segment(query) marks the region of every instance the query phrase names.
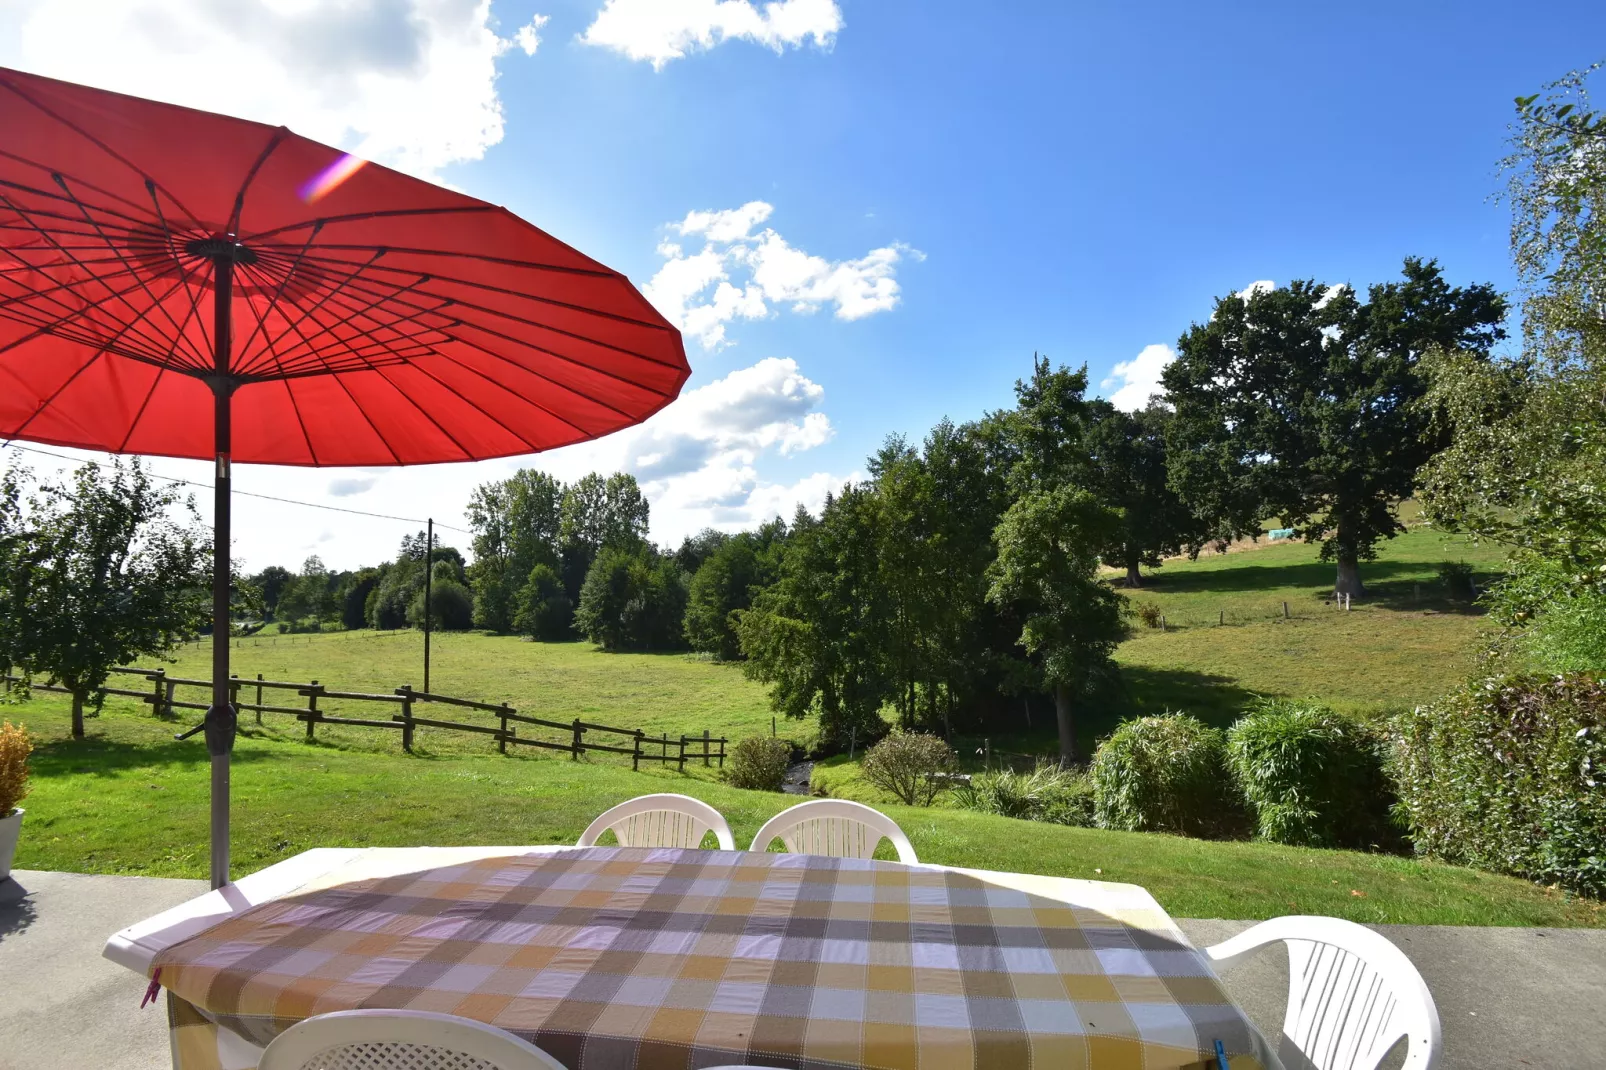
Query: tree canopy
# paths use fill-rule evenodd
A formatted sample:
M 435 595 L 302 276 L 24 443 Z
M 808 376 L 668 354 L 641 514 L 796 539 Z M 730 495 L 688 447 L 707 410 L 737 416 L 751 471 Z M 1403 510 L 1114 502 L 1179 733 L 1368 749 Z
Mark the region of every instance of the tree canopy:
M 1396 503 L 1414 493 L 1418 470 L 1443 443 L 1420 402 L 1428 386 L 1420 364 L 1429 351 L 1451 349 L 1486 362 L 1492 345 L 1504 337 L 1505 299 L 1490 285 L 1450 287 L 1436 262 L 1407 258 L 1400 280 L 1370 286 L 1364 302 L 1350 288 L 1300 280 L 1286 286 L 1219 298 L 1209 321 L 1194 324 L 1178 341 L 1178 357 L 1163 373 L 1167 401 L 1175 410 L 1170 449 L 1172 485 L 1198 516 L 1211 518 L 1211 535 L 1220 540 L 1260 533 L 1262 522 L 1276 516 L 1337 564 L 1336 592 L 1355 596 L 1364 593 L 1358 563 L 1374 556 L 1376 544 L 1402 530 L 1396 515 Z
M 142 463 L 115 461 L 108 468 L 94 463 L 81 466 L 67 482 L 39 484 L 23 503 L 19 477 L 9 473 L 0 496 L 0 597 L 6 620 L 0 624 L 0 655 L 26 673 L 66 687 L 72 695 L 72 735 L 80 739 L 84 732 L 83 713 L 86 702 L 96 702 L 112 668 L 137 657 L 161 655 L 200 630 L 208 619 L 211 547 L 208 533 L 198 524 L 193 507 L 170 488 L 157 489 Z M 174 521 L 171 511 L 187 513 L 188 523 Z

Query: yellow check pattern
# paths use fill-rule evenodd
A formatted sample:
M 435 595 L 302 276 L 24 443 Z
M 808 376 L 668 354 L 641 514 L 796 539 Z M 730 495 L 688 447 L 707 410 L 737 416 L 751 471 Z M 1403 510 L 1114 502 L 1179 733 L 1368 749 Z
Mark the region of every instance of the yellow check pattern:
M 166 950 L 157 957 L 182 1070 L 221 1070 L 216 1031 L 220 1026 L 260 1047 L 301 1019 L 335 1010 L 368 1007 L 441 1011 L 487 1022 L 533 1041 L 573 1070 L 679 1070 L 739 1061 L 810 1070 L 1026 1070 L 1215 1068 L 1214 1041 L 1222 1040 L 1233 1070 L 1270 1066 L 1263 1042 L 1197 955 L 1142 889 L 1099 884 L 1085 905 L 1044 894 L 1058 882 L 1029 878 L 802 855 L 656 849 L 594 848 L 495 858 L 325 888 L 256 906 Z

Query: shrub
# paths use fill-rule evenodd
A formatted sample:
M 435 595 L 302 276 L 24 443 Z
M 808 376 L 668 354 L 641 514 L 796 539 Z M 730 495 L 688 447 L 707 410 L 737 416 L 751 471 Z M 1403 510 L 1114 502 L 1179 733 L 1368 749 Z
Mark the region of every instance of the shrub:
M 8 816 L 28 793 L 27 781 L 29 773 L 27 761 L 33 746 L 24 727 L 5 722 L 0 727 L 0 817 Z
M 1067 825 L 1086 827 L 1093 824 L 1093 788 L 1088 776 L 1044 762 L 1028 774 L 1004 770 L 973 775 L 968 785 L 959 788 L 956 793 L 961 806 L 967 809 L 1004 816 Z
M 733 786 L 753 790 L 780 791 L 791 762 L 792 750 L 791 744 L 781 739 L 761 736 L 743 739 L 736 744 L 729 757 L 725 780 Z
M 1144 625 L 1152 629 L 1157 629 L 1161 626 L 1162 612 L 1159 605 L 1149 602 L 1143 602 L 1134 604 L 1133 611 Z
M 1099 745 L 1089 771 L 1094 789 L 1095 822 L 1100 828 L 1177 832 L 1192 835 L 1228 835 L 1242 829 L 1242 809 L 1228 775 L 1223 734 L 1188 715 L 1172 714 L 1127 720 Z
M 1398 807 L 1419 853 L 1446 861 L 1510 873 L 1597 897 L 1606 896 L 1606 789 L 1601 779 L 1606 767 L 1606 682 L 1591 673 L 1550 676 L 1525 675 L 1495 678 L 1471 684 L 1437 704 L 1396 716 L 1390 766 L 1401 799 Z
M 929 806 L 937 794 L 949 785 L 947 777 L 956 767 L 956 757 L 951 747 L 939 737 L 918 733 L 895 733 L 879 742 L 866 753 L 862 766 L 862 775 L 870 783 L 892 794 L 907 805 Z
M 1228 732 L 1228 757 L 1234 776 L 1255 820 L 1259 837 L 1276 842 L 1313 847 L 1368 847 L 1394 842 L 1389 821 L 1390 792 L 1383 772 L 1380 742 L 1364 725 L 1324 707 L 1281 700 L 1262 700 Z
M 432 580 L 429 603 L 432 630 L 451 631 L 467 631 L 473 627 L 473 597 L 469 588 L 453 580 L 441 579 L 438 572 Z M 408 610 L 406 621 L 419 629 L 423 627 L 425 591 L 421 588 L 416 594 Z M 437 562 L 437 570 L 443 565 L 450 566 L 450 562 Z

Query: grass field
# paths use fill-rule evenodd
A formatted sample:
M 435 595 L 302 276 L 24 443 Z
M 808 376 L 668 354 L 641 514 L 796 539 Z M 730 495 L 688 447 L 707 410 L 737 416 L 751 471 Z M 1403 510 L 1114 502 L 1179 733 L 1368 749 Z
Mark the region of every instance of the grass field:
M 316 846 L 571 843 L 594 815 L 617 801 L 651 791 L 678 791 L 705 799 L 726 814 L 740 844 L 746 844 L 763 820 L 795 800 L 775 794 L 741 791 L 703 778 L 566 759 L 467 755 L 410 758 L 258 736 L 242 737 L 235 754 L 233 823 L 237 875 Z M 1436 924 L 1606 925 L 1602 905 L 1569 900 L 1523 881 L 1396 857 L 1065 828 L 944 809 L 919 810 L 888 806 L 924 860 L 975 867 L 1132 882 L 1146 886 L 1176 916 L 1259 918 L 1298 911 L 1367 921 Z M 206 871 L 207 759 L 200 741 L 172 742 L 172 726 L 130 709 L 110 705 L 83 742 L 67 739 L 66 701 L 52 694 L 4 712 L 39 736 L 34 784 L 17 859 L 18 867 L 194 877 Z
M 1373 712 L 1427 702 L 1453 688 L 1471 670 L 1483 617 L 1469 600 L 1449 597 L 1436 576 L 1441 561 L 1465 561 L 1476 570 L 1481 587 L 1497 574 L 1506 554 L 1496 546 L 1471 544 L 1415 525 L 1409 532 L 1379 546 L 1379 560 L 1361 565 L 1368 595 L 1346 612 L 1330 601 L 1335 567 L 1318 561 L 1315 548 L 1295 543 L 1272 544 L 1245 551 L 1170 562 L 1145 576 L 1146 587 L 1126 592 L 1134 605 L 1154 604 L 1166 618 L 1167 631 L 1138 627 L 1117 654 L 1135 711 L 1183 710 L 1217 722 L 1228 721 L 1254 694 L 1314 698 L 1349 712 Z
M 1283 544 L 1165 565 L 1132 598 L 1160 605 L 1168 630 L 1141 630 L 1117 652 L 1127 682 L 1125 700 L 1081 714 L 1084 747 L 1132 712 L 1181 709 L 1224 724 L 1255 694 L 1314 697 L 1348 710 L 1375 711 L 1430 699 L 1454 686 L 1468 670 L 1481 621 L 1473 606 L 1447 598 L 1435 581 L 1439 561 L 1466 560 L 1487 576 L 1499 566 L 1499 551 L 1454 544 L 1418 528 L 1383 547 L 1381 559 L 1363 569 L 1372 594 L 1348 613 L 1322 603 L 1332 572 L 1308 546 Z M 270 713 L 259 728 L 248 713 L 236 755 L 235 833 L 237 872 L 251 871 L 312 846 L 571 842 L 597 812 L 632 795 L 668 789 L 702 797 L 726 813 L 741 843 L 791 798 L 728 788 L 709 770 L 632 772 L 612 757 L 575 762 L 533 751 L 500 758 L 487 737 L 423 729 L 414 757 L 403 756 L 392 731 L 323 726 L 309 744 L 298 721 Z M 941 863 L 1139 882 L 1177 916 L 1264 917 L 1296 911 L 1406 924 L 1606 925 L 1606 906 L 1568 899 L 1521 881 L 1397 857 L 1085 830 L 1014 821 L 945 807 L 917 810 L 893 806 L 857 776 L 857 763 L 835 758 L 816 769 L 837 794 L 883 804 L 908 831 L 922 858 Z M 206 872 L 206 757 L 199 738 L 176 744 L 171 735 L 198 715 L 161 722 L 135 700 L 112 698 L 79 743 L 68 739 L 64 697 L 45 694 L 2 712 L 40 737 L 18 866 L 197 877 Z M 686 655 L 603 654 L 584 644 L 537 644 L 506 637 L 446 634 L 435 639 L 431 686 L 439 693 L 513 705 L 523 712 L 559 721 L 579 718 L 673 736 L 709 731 L 735 738 L 771 730 L 765 691 L 733 667 Z M 244 638 L 234 650 L 240 677 L 322 682 L 337 689 L 383 692 L 422 683 L 420 635 L 360 633 Z M 204 641 L 181 650 L 171 673 L 201 679 L 210 673 L 210 645 Z M 1054 743 L 1047 723 L 1034 735 L 996 738 L 993 745 L 1047 753 Z M 384 718 L 391 710 L 329 703 L 329 712 Z M 419 713 L 490 722 L 488 716 L 436 707 Z M 806 741 L 811 727 L 782 721 L 781 734 Z M 976 740 L 960 740 L 966 759 Z
M 539 644 L 508 636 L 440 632 L 432 640 L 431 689 L 439 694 L 493 703 L 507 702 L 523 714 L 563 722 L 577 719 L 674 737 L 705 731 L 734 738 L 770 731 L 771 715 L 765 689 L 745 678 L 739 667 L 684 654 L 604 654 L 585 643 Z M 247 681 L 261 673 L 266 679 L 294 682 L 320 681 L 332 689 L 387 694 L 402 684 L 422 688 L 422 635 L 416 632 L 380 633 L 362 632 L 250 637 L 234 640 L 232 671 Z M 343 748 L 400 752 L 399 733 L 321 725 L 317 738 Z M 426 754 L 483 753 L 492 748 L 486 737 L 424 728 L 418 731 L 417 746 Z M 208 680 L 211 670 L 211 641 L 187 644 L 168 668 L 170 675 Z M 319 707 L 332 715 L 387 719 L 396 708 L 330 699 Z M 497 723 L 490 715 L 462 709 L 419 705 L 415 715 L 487 725 Z M 277 738 L 301 735 L 301 724 L 283 715 L 266 714 L 262 731 Z M 267 691 L 264 702 L 302 707 L 306 702 L 292 693 Z M 561 733 L 520 726 L 520 735 L 566 740 Z M 177 698 L 206 702 L 203 690 L 181 688 Z M 594 741 L 620 743 L 618 739 L 598 735 Z M 254 702 L 254 688 L 241 697 Z

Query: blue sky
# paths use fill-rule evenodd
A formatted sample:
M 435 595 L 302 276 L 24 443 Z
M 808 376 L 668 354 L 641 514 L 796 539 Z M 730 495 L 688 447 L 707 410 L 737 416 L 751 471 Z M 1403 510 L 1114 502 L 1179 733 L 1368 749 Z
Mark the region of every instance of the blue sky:
M 647 429 L 531 461 L 570 477 L 593 466 L 635 469 L 655 499 L 654 536 L 667 542 L 706 522 L 735 527 L 818 496 L 854 472 L 889 432 L 918 436 L 944 414 L 963 421 L 1007 403 L 1034 350 L 1089 369 L 1096 389 L 1140 400 L 1167 346 L 1220 295 L 1258 281 L 1308 277 L 1360 286 L 1393 275 L 1405 255 L 1437 256 L 1452 280 L 1511 286 L 1503 206 L 1491 202 L 1513 97 L 1606 55 L 1606 6 L 1546 3 L 1542 17 L 1507 3 L 1357 3 L 1334 9 L 1292 4 L 966 4 L 928 0 L 790 0 L 779 8 L 726 0 L 244 0 L 230 8 L 203 0 L 109 1 L 95 30 L 27 0 L 0 16 L 0 63 L 276 121 L 499 202 L 632 277 L 670 314 L 685 313 L 694 374 L 686 398 Z M 444 469 L 314 473 L 240 469 L 242 488 L 459 524 L 467 487 L 517 466 L 495 462 Z M 317 553 L 338 568 L 388 557 L 405 526 L 264 505 L 235 548 L 253 568 Z M 193 63 L 223 44 L 252 87 L 205 93 Z M 157 471 L 189 475 L 180 462 L 156 462 Z

